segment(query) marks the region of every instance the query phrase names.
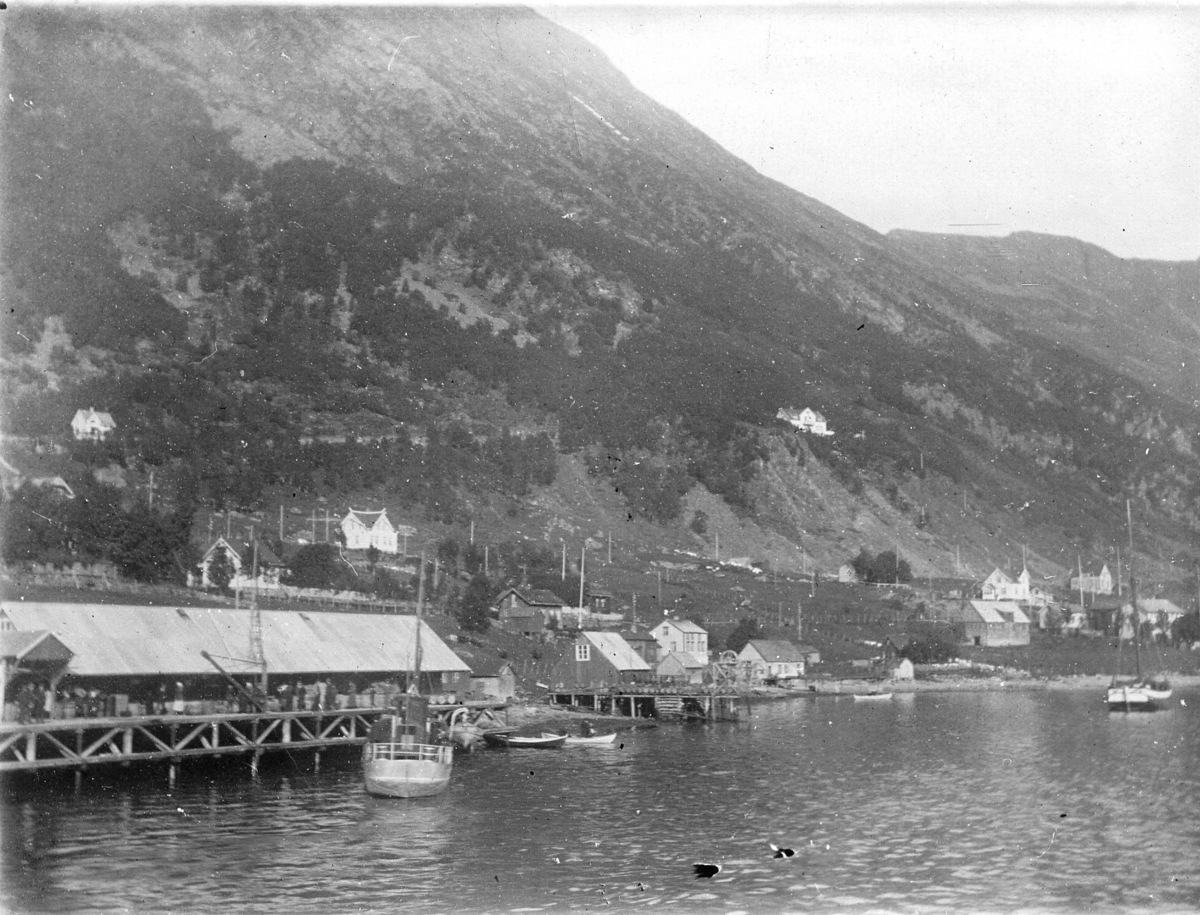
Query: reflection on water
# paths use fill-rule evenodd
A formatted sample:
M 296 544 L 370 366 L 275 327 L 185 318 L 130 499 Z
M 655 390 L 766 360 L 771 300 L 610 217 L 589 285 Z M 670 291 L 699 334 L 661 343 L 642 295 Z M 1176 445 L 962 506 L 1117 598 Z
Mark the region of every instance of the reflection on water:
M 327 764 L 318 777 L 266 772 L 256 783 L 239 770 L 208 777 L 188 770 L 173 791 L 156 775 L 107 787 L 6 788 L 2 827 L 3 908 L 10 911 L 437 911 L 480 912 L 603 907 L 676 911 L 963 911 L 1200 910 L 1200 883 L 1192 872 L 1200 854 L 1200 720 L 1196 700 L 1156 715 L 1110 715 L 1092 694 L 1031 692 L 899 697 L 888 704 L 825 698 L 759 705 L 752 720 L 738 725 L 669 726 L 626 733 L 620 746 L 552 751 L 485 751 L 458 760 L 450 791 L 440 797 L 411 801 L 369 797 L 362 789 L 357 758 Z M 721 862 L 719 876 L 698 882 L 690 874 L 692 861 Z M 770 842 L 796 848 L 792 859 L 772 859 Z

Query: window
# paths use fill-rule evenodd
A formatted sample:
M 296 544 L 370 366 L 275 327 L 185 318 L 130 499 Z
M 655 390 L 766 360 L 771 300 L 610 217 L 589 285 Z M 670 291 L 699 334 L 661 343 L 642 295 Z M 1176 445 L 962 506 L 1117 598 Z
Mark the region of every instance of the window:
M 590 644 L 586 643 L 577 643 L 575 647 L 575 657 L 577 661 L 590 661 Z

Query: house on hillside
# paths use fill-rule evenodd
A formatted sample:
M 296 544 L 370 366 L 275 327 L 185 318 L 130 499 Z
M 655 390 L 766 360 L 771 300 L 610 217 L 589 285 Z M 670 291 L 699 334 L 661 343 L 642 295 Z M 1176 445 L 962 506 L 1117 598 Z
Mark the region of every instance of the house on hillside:
M 756 639 L 748 642 L 737 655 L 738 661 L 749 666 L 753 679 L 757 682 L 780 683 L 785 684 L 803 677 L 805 673 L 805 660 L 801 648 L 790 641 Z
M 704 675 L 707 669 L 706 665 L 700 664 L 693 655 L 680 652 L 670 652 L 656 662 L 654 666 L 656 677 L 661 681 L 681 685 L 700 684 L 704 682 Z
M 1114 587 L 1114 580 L 1108 566 L 1104 564 L 1098 573 L 1090 571 L 1075 575 L 1071 577 L 1069 586 L 1071 590 L 1077 594 L 1081 593 L 1094 595 L 1111 595 Z
M 706 630 L 691 621 L 680 621 L 668 619 L 652 628 L 651 632 L 660 646 L 661 653 L 682 652 L 692 655 L 700 664 L 707 666 L 709 662 L 708 634 Z
M 612 632 L 582 631 L 571 640 L 563 643 L 562 653 L 551 669 L 549 676 L 555 690 L 608 688 L 650 679 L 652 669 L 619 634 Z
M 253 541 L 230 541 L 220 536 L 205 552 L 198 565 L 199 575 L 189 575 L 189 583 L 192 587 L 209 588 L 215 586 L 210 573 L 219 551 L 224 551 L 233 572 L 228 588 L 235 591 L 243 591 L 255 588 L 277 588 L 286 565 L 270 546 L 261 540 L 257 541 L 257 557 Z M 253 567 L 257 559 L 257 577 Z
M 1014 601 L 999 601 L 968 600 L 961 603 L 959 610 L 959 626 L 963 641 L 982 647 L 1017 646 L 1030 644 L 1030 619 Z
M 986 601 L 1005 601 L 1028 602 L 1031 595 L 1030 591 L 1031 579 L 1027 569 L 1023 569 L 1016 581 L 1011 578 L 997 567 L 983 582 L 980 590 L 982 599 Z
M 78 440 L 104 441 L 115 429 L 116 425 L 110 413 L 97 411 L 93 408 L 78 409 L 72 420 L 71 426 L 74 437 Z
M 509 588 L 498 596 L 492 606 L 502 627 L 529 636 L 541 635 L 546 629 L 547 619 L 552 618 L 558 619 L 557 615 L 566 605 L 564 601 L 552 592 L 542 589 L 527 589 Z
M 776 413 L 776 418 L 788 423 L 799 431 L 809 434 L 824 436 L 830 436 L 834 434 L 832 430 L 828 429 L 826 419 L 818 412 L 807 407 L 801 410 L 797 410 L 793 408 L 782 408 Z
M 341 522 L 341 529 L 345 538 L 346 548 L 352 550 L 366 550 L 373 547 L 381 553 L 394 554 L 399 553 L 397 530 L 386 516 L 386 508 L 378 511 L 362 511 L 351 509 Z
M 837 580 L 840 583 L 854 583 L 858 581 L 858 575 L 853 565 L 847 562 L 842 564 L 838 569 Z

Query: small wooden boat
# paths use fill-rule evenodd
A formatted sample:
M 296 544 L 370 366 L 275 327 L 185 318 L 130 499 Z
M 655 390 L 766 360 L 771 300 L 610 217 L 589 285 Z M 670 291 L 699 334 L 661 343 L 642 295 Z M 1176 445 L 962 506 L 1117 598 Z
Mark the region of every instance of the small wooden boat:
M 865 693 L 858 693 L 854 694 L 854 700 L 858 702 L 887 701 L 893 698 L 893 691 L 873 690 Z
M 519 736 L 501 732 L 485 732 L 484 739 L 491 747 L 517 749 L 551 749 L 563 747 L 568 739 L 565 735 L 552 735 L 539 737 L 525 736 Z
M 565 736 L 565 746 L 601 746 L 610 745 L 614 743 L 617 736 L 615 732 L 603 735 L 578 736 L 566 735 L 557 735 L 543 731 L 542 738 L 552 738 Z

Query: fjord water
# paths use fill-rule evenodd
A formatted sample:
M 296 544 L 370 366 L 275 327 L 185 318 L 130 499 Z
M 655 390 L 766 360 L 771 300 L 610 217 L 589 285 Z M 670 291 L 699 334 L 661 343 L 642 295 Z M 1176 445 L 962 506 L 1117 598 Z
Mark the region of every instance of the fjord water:
M 318 776 L 275 767 L 253 781 L 242 767 L 203 772 L 186 769 L 173 789 L 159 771 L 113 784 L 6 785 L 3 801 L 2 909 L 11 912 L 485 912 L 643 909 L 676 912 L 1071 912 L 1200 911 L 1200 694 L 1178 693 L 1170 710 L 1143 715 L 1110 715 L 1098 693 L 1028 692 L 898 695 L 891 702 L 865 703 L 834 697 L 759 704 L 741 724 L 675 725 L 626 732 L 608 749 L 484 751 L 459 759 L 447 794 L 414 802 L 366 796 L 356 757 L 324 762 Z M 723 871 L 710 881 L 692 878 L 693 861 L 720 862 Z M 793 859 L 773 860 L 770 842 L 795 848 Z

